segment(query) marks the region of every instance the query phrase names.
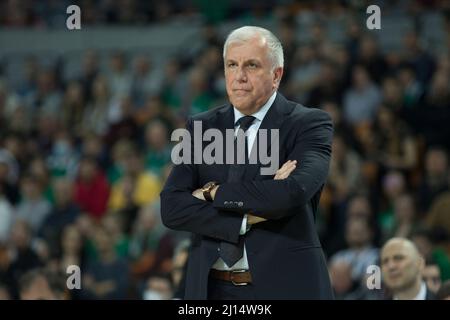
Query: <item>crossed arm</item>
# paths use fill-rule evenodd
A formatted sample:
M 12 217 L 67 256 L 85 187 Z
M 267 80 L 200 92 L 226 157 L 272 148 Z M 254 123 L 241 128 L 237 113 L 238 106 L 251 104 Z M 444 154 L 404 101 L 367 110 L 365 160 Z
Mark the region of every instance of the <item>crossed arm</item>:
M 286 158 L 296 160 L 283 165 L 277 173 L 275 180 L 247 181 L 232 183 L 224 183 L 215 190 L 213 203 L 204 201 L 198 190 L 193 192 L 199 186 L 197 166 L 185 164 L 175 166 L 171 173 L 161 194 L 161 212 L 163 224 L 172 229 L 187 231 L 216 239 L 237 243 L 242 223 L 243 215 L 251 213 L 250 218 L 247 223 L 252 224 L 267 220 L 282 218 L 296 212 L 292 208 L 305 206 L 325 182 L 328 172 L 329 161 L 331 154 L 332 125 L 330 117 L 324 112 L 314 112 L 313 116 L 305 116 L 295 125 L 301 129 L 297 132 L 294 147 Z M 226 201 L 238 202 L 242 200 L 243 206 L 237 211 L 225 206 Z M 192 121 L 187 127 L 192 129 Z
M 295 168 L 297 164 L 297 160 L 288 160 L 281 168 L 277 170 L 273 180 L 281 180 L 286 179 Z M 252 225 L 260 222 L 267 221 L 267 219 L 247 213 L 247 224 Z M 198 199 L 206 201 L 201 188 L 193 190 L 192 195 Z M 214 200 L 217 190 L 221 187 L 218 184 L 211 192 L 211 198 Z

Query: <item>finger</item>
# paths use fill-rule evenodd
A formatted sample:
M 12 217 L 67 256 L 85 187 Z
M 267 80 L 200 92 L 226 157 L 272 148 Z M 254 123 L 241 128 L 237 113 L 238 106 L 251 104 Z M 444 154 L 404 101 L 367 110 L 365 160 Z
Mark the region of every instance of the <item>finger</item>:
M 277 180 L 280 180 L 285 179 L 295 170 L 296 166 L 297 165 L 293 164 L 282 173 L 278 175 L 273 179 Z
M 292 162 L 293 161 L 289 160 L 283 164 L 281 168 L 277 170 L 277 174 L 281 174 L 289 168 Z

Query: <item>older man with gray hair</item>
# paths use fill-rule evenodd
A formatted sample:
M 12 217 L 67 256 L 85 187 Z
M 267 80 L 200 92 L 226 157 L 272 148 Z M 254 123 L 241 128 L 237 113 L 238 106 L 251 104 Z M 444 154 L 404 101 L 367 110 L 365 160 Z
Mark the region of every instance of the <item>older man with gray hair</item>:
M 215 162 L 209 165 L 192 161 L 175 165 L 161 194 L 161 213 L 164 224 L 173 229 L 192 232 L 194 236 L 187 266 L 185 299 L 332 299 L 333 297 L 326 263 L 314 223 L 320 195 L 328 173 L 333 129 L 330 115 L 316 108 L 308 108 L 286 99 L 278 91 L 284 68 L 283 47 L 273 33 L 260 27 L 247 26 L 232 31 L 226 39 L 223 52 L 225 80 L 229 103 L 192 117 L 187 124 L 192 141 L 202 140 L 193 129 L 199 121 L 204 128 L 219 129 L 223 136 L 230 132 L 237 136 L 232 144 L 218 147 L 217 152 L 246 159 L 242 165 L 234 158 L 232 163 Z M 277 158 L 274 172 L 266 175 L 261 167 L 264 161 L 258 159 L 257 147 L 263 141 L 271 151 L 271 158 Z M 203 155 L 203 149 L 191 157 Z M 279 169 L 278 163 L 284 163 Z

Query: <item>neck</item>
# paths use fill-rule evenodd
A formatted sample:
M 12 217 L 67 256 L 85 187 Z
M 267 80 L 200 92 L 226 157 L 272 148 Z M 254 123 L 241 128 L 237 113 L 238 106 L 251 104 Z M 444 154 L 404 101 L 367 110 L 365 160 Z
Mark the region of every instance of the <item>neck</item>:
M 420 278 L 418 278 L 413 284 L 413 285 L 408 288 L 407 288 L 404 290 L 395 294 L 395 297 L 400 300 L 411 300 L 415 298 L 419 293 L 421 288 L 422 282 Z

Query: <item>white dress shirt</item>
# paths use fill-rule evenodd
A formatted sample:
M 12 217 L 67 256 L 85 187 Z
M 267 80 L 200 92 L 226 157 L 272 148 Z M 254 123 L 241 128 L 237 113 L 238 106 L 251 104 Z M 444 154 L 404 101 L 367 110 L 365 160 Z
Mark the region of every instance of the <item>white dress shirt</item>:
M 422 282 L 420 289 L 417 295 L 411 300 L 426 300 L 427 288 L 425 282 Z M 394 295 L 393 300 L 399 300 L 397 296 L 396 298 Z
M 276 90 L 265 104 L 255 113 L 251 115 L 256 118 L 252 124 L 247 130 L 248 150 L 248 157 L 250 157 L 251 150 L 255 141 L 258 130 L 262 122 L 268 111 L 272 105 L 276 97 Z M 246 251 L 245 245 L 244 243 L 243 257 L 232 266 L 228 266 L 220 257 L 211 268 L 224 271 L 229 270 L 242 270 L 240 269 L 248 270 L 249 268 Z M 247 231 L 247 215 L 244 215 L 240 231 L 240 235 L 244 235 Z M 234 117 L 235 127 L 238 120 L 246 115 L 242 113 L 234 107 Z M 235 136 L 239 128 L 239 125 L 235 129 Z

